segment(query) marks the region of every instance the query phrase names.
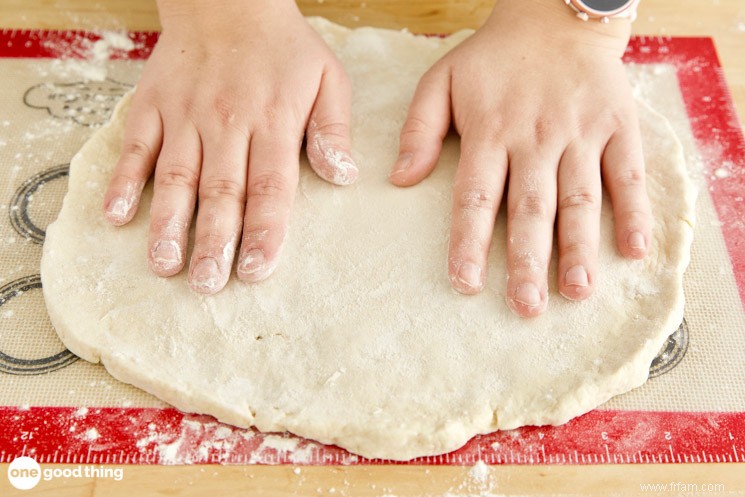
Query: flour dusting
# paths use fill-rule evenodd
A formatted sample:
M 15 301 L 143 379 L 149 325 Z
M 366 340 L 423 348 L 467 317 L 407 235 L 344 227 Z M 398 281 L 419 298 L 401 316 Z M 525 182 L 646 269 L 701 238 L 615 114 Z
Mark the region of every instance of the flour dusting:
M 488 465 L 479 459 L 470 469 L 462 482 L 458 486 L 450 488 L 442 497 L 499 497 L 494 492 L 498 484 Z
M 100 434 L 97 429 L 93 427 L 86 430 L 84 434 L 85 439 L 89 441 L 93 441 L 97 440 L 100 436 Z
M 107 76 L 107 62 L 115 57 L 120 57 L 133 50 L 142 48 L 141 44 L 136 44 L 125 32 L 111 31 L 101 31 L 96 33 L 101 37 L 95 41 L 83 36 L 78 36 L 73 41 L 47 40 L 42 42 L 44 47 L 56 56 L 51 65 L 51 73 L 57 76 L 68 77 L 81 77 L 89 81 L 104 81 Z M 47 75 L 49 68 L 40 65 L 36 68 L 43 75 Z
M 159 464 L 168 465 L 218 463 L 267 464 L 292 464 L 305 465 L 314 463 L 322 448 L 313 442 L 287 434 L 257 434 L 254 430 L 234 428 L 216 421 L 209 416 L 195 415 L 185 415 L 178 426 L 162 426 L 158 423 L 152 422 L 147 425 L 147 432 L 135 443 L 142 455 L 155 454 Z M 343 457 L 332 461 L 339 464 L 352 464 L 358 461 L 357 456 L 345 453 Z

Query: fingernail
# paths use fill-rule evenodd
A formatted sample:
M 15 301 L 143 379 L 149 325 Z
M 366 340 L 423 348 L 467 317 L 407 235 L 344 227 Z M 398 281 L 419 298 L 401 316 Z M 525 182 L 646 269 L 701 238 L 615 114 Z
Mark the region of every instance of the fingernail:
M 532 283 L 522 283 L 517 288 L 513 300 L 530 307 L 535 307 L 539 305 L 541 300 L 540 293 L 537 286 Z
M 212 258 L 204 258 L 193 268 L 191 275 L 191 280 L 192 286 L 198 289 L 213 290 L 217 285 L 219 277 L 219 267 L 216 260 Z
M 481 268 L 476 264 L 469 262 L 465 262 L 460 267 L 457 274 L 457 280 L 461 283 L 471 288 L 480 289 L 482 286 L 481 276 L 482 272 Z
M 240 273 L 248 275 L 254 274 L 261 271 L 265 268 L 265 260 L 263 251 L 259 249 L 250 249 L 245 255 L 239 264 L 237 269 Z
M 334 172 L 332 180 L 333 183 L 340 186 L 352 185 L 357 179 L 359 175 L 359 169 L 352 163 L 342 163 L 334 166 Z
M 392 177 L 403 173 L 408 170 L 411 164 L 412 160 L 412 153 L 404 153 L 399 156 L 389 177 Z
M 159 240 L 153 245 L 152 256 L 153 262 L 160 267 L 170 267 L 181 263 L 182 260 L 181 251 L 177 243 L 172 240 Z
M 641 250 L 645 249 L 646 245 L 645 239 L 641 232 L 632 232 L 628 237 L 627 242 L 629 247 L 633 249 L 637 249 Z
M 565 283 L 567 286 L 588 287 L 588 276 L 586 271 L 584 267 L 580 265 L 575 265 L 568 270 L 565 276 Z
M 109 204 L 107 211 L 108 216 L 113 220 L 118 222 L 122 222 L 126 219 L 128 214 L 132 203 L 121 197 L 115 197 Z
M 333 170 L 333 176 L 331 180 L 334 184 L 342 186 L 349 185 L 355 182 L 359 175 L 359 170 L 351 157 L 345 153 L 332 150 L 326 154 L 327 161 Z
M 325 164 L 321 169 L 319 173 L 324 179 L 338 185 L 342 186 L 349 185 L 355 182 L 359 174 L 359 170 L 349 153 L 337 149 L 332 146 L 330 141 L 321 133 L 316 133 L 313 142 L 312 151 L 323 157 Z

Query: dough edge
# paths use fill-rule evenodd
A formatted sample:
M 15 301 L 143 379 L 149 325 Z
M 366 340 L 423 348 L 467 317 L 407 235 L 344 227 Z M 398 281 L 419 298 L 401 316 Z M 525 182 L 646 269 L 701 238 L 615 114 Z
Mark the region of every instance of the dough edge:
M 229 409 L 198 392 L 189 391 L 188 385 L 180 384 L 176 378 L 166 378 L 153 375 L 129 362 L 126 357 L 106 352 L 101 343 L 94 345 L 87 343 L 76 334 L 76 324 L 70 315 L 67 320 L 63 303 L 56 301 L 44 292 L 45 299 L 53 325 L 63 343 L 75 354 L 90 362 L 101 362 L 111 375 L 119 380 L 136 386 L 158 397 L 183 411 L 209 414 L 226 423 L 244 428 L 254 426 L 263 432 L 284 430 L 328 444 L 335 444 L 365 457 L 403 460 L 449 452 L 462 446 L 475 435 L 516 428 L 525 425 L 560 425 L 595 408 L 612 397 L 642 385 L 647 379 L 649 365 L 668 336 L 677 329 L 683 317 L 684 300 L 682 278 L 690 258 L 690 247 L 693 237 L 692 221 L 694 217 L 695 193 L 691 185 L 685 185 L 685 202 L 687 215 L 677 221 L 680 225 L 676 231 L 683 242 L 668 245 L 666 255 L 675 274 L 675 290 L 674 303 L 660 332 L 654 336 L 660 340 L 649 339 L 624 365 L 612 373 L 604 372 L 601 382 L 588 382 L 574 392 L 559 399 L 551 411 L 522 413 L 504 412 L 498 407 L 494 412 L 494 419 L 468 423 L 469 420 L 456 420 L 425 436 L 421 435 L 421 427 L 404 425 L 386 431 L 384 436 L 374 439 L 359 432 L 353 434 L 329 430 L 322 420 L 314 424 L 294 424 L 292 419 L 285 418 L 285 423 L 267 425 L 246 405 Z M 110 121 L 97 131 L 72 160 L 70 171 L 70 182 L 89 157 L 95 157 L 101 148 L 110 146 L 111 136 L 121 132 L 130 96 L 126 95 L 118 104 Z M 54 274 L 47 252 L 57 236 L 56 221 L 48 227 L 41 267 L 42 281 L 47 274 Z M 654 118 L 663 121 L 671 138 L 675 140 L 677 152 L 683 161 L 682 148 L 669 123 L 654 110 L 648 109 Z M 345 31 L 346 29 L 323 20 L 313 20 L 314 27 Z M 63 206 L 61 218 L 69 201 L 66 196 Z

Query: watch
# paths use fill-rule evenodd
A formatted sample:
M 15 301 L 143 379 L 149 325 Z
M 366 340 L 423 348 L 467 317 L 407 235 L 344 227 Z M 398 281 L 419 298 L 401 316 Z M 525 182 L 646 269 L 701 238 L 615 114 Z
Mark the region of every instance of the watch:
M 596 19 L 603 23 L 607 23 L 612 19 L 622 18 L 626 19 L 635 20 L 637 13 L 637 7 L 640 0 L 564 0 L 565 4 L 572 8 L 576 12 L 576 16 L 584 21 L 592 19 Z

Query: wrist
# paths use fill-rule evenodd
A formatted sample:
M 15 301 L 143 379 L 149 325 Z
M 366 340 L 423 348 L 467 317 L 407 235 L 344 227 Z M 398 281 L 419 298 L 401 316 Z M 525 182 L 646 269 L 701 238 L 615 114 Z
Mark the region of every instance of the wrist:
M 299 14 L 298 8 L 294 0 L 223 0 L 216 2 L 209 0 L 157 0 L 158 11 L 163 31 L 186 26 L 190 29 L 197 29 L 197 35 L 200 28 L 204 28 L 207 34 L 222 34 L 222 29 L 241 30 L 248 24 L 255 25 L 270 16 L 275 15 Z
M 631 20 L 626 18 L 615 18 L 606 23 L 594 21 L 584 21 L 578 18 L 575 12 L 561 0 L 498 0 L 487 22 L 502 31 L 518 31 L 520 36 L 541 40 L 542 46 L 562 48 L 569 46 L 591 47 L 611 54 L 621 58 L 628 43 L 631 31 Z

